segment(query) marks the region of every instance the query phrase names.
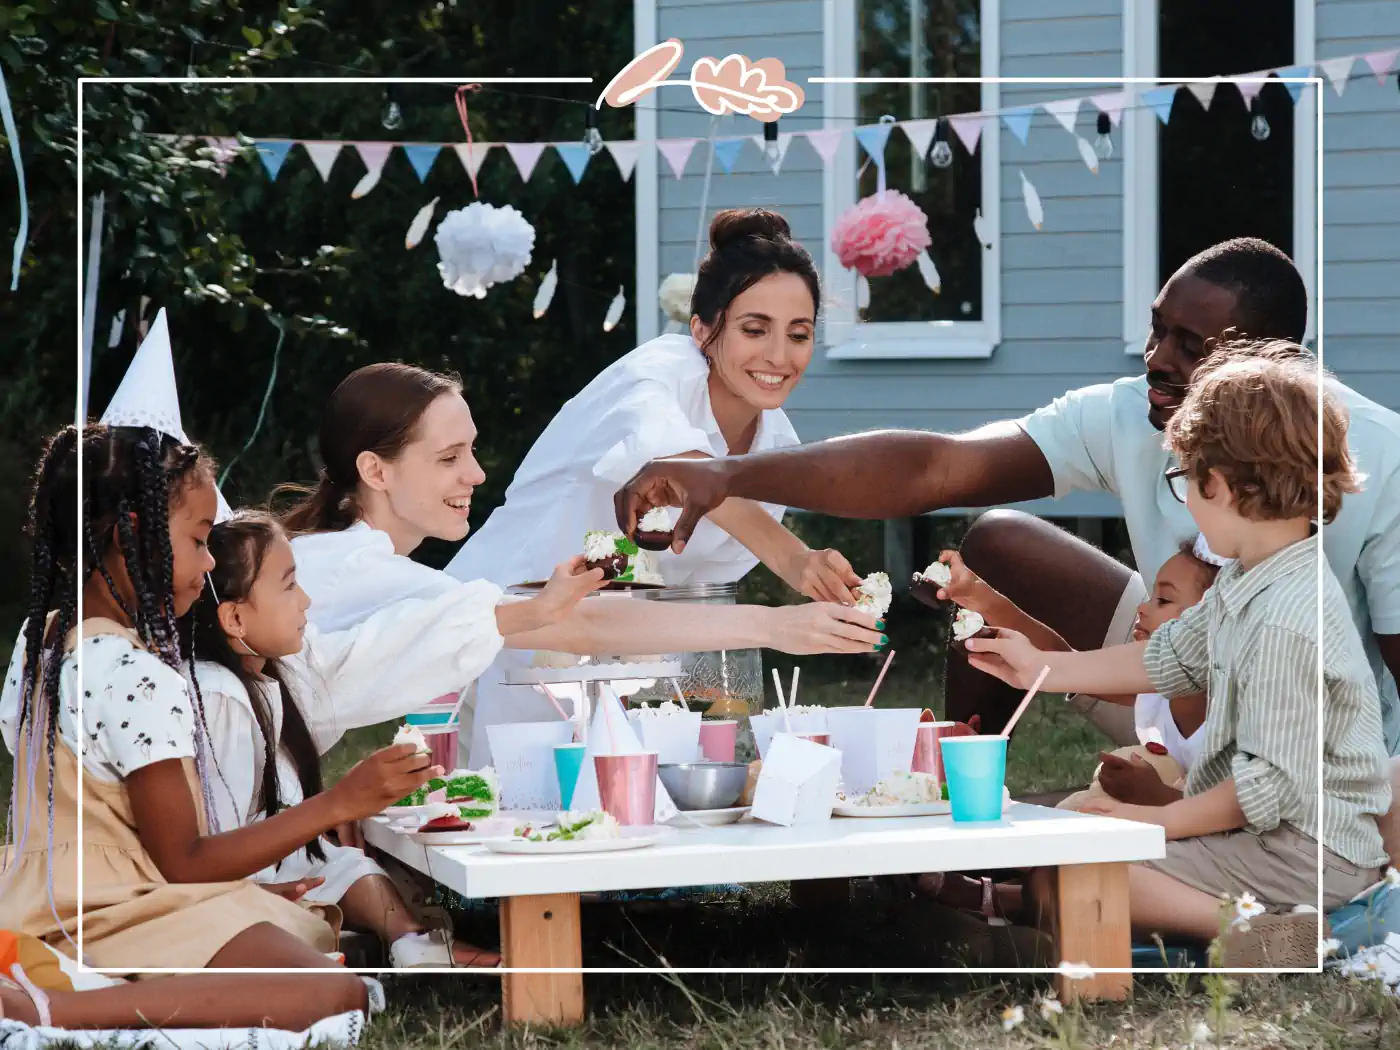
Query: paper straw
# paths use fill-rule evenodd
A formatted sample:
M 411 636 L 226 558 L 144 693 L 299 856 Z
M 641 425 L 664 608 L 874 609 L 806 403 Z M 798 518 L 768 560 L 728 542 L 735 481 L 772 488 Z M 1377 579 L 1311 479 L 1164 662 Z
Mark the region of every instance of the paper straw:
M 1013 715 L 999 735 L 1008 738 L 1015 725 L 1025 712 L 1031 700 L 1036 694 L 1050 672 L 1049 665 L 1043 667 L 1029 690 L 1024 697 Z
M 788 697 L 789 705 L 795 706 L 798 692 L 798 687 L 800 667 L 794 666 L 791 685 Z
M 895 655 L 895 651 L 891 650 L 878 676 L 864 705 L 867 708 L 871 707 L 878 691 L 890 666 Z
M 618 754 L 615 732 L 612 721 L 611 712 L 612 703 L 615 698 L 611 695 L 600 695 L 600 701 L 604 706 L 604 720 L 609 738 L 611 749 L 610 753 L 614 755 Z
M 687 711 L 689 711 L 688 703 L 676 679 L 672 678 L 671 681 L 674 690 L 683 708 Z
M 777 669 L 773 667 L 772 675 L 776 691 L 779 708 L 783 715 L 785 731 L 791 733 L 790 717 L 784 697 L 783 689 L 780 675 Z
M 566 713 L 550 689 L 541 682 L 539 687 L 563 720 L 568 721 L 572 717 Z

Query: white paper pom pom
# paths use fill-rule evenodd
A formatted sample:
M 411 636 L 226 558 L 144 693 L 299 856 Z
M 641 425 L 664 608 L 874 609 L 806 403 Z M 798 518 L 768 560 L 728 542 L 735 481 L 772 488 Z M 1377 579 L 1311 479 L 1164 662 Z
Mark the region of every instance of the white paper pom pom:
M 449 212 L 438 226 L 434 236 L 441 260 L 438 267 L 446 287 L 460 295 L 483 298 L 491 286 L 513 279 L 521 274 L 529 262 L 534 244 L 535 230 L 519 211 L 510 206 L 498 207 L 474 201 L 469 207 Z
M 658 295 L 660 305 L 668 320 L 683 325 L 690 321 L 691 315 L 691 302 L 697 277 L 693 274 L 672 273 L 661 284 Z

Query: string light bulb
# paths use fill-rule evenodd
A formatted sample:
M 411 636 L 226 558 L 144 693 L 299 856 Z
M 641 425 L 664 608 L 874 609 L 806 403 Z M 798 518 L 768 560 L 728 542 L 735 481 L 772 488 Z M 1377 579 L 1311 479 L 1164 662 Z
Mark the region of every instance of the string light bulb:
M 946 169 L 952 165 L 954 158 L 953 152 L 947 137 L 947 126 L 945 121 L 939 120 L 935 127 L 935 140 L 930 155 L 930 159 L 934 166 L 941 169 Z
M 385 93 L 386 104 L 382 116 L 382 126 L 387 130 L 395 130 L 401 127 L 403 123 L 401 108 L 394 96 L 393 89 L 389 88 Z
M 590 104 L 585 106 L 585 130 L 583 138 L 583 143 L 588 149 L 590 156 L 597 156 L 604 148 L 604 140 L 597 126 L 596 108 Z
M 1262 142 L 1267 140 L 1271 134 L 1271 128 L 1263 112 L 1263 107 L 1260 99 L 1257 95 L 1251 102 L 1251 111 L 1253 115 L 1250 126 L 1251 135 L 1258 141 Z
M 1101 160 L 1107 160 L 1113 157 L 1114 151 L 1113 141 L 1111 136 L 1112 122 L 1109 114 L 1105 112 L 1098 113 L 1096 129 L 1097 134 L 1094 144 L 1094 150 L 1097 157 Z
M 770 166 L 775 166 L 783 159 L 778 140 L 778 120 L 763 123 L 763 153 Z

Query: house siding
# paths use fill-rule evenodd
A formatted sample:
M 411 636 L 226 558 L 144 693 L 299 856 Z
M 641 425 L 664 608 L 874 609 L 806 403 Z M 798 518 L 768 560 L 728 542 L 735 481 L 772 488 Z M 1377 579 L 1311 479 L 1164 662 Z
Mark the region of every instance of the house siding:
M 804 442 L 883 426 L 958 431 L 1026 414 L 1068 389 L 1139 373 L 1142 362 L 1124 351 L 1122 135 L 1115 129 L 1116 154 L 1093 176 L 1079 157 L 1074 141 L 1044 111 L 1037 111 L 1025 146 L 999 123 L 1000 163 L 1002 341 L 988 360 L 827 360 L 820 347 L 787 409 Z M 1373 76 L 1351 81 L 1342 99 L 1326 87 L 1323 269 L 1326 300 L 1322 331 L 1327 364 L 1351 385 L 1391 407 L 1400 407 L 1400 355 L 1395 354 L 1396 288 L 1400 286 L 1400 130 L 1394 75 L 1381 86 Z M 802 111 L 781 124 L 783 131 L 809 130 L 822 124 L 822 89 L 804 81 L 823 72 L 823 2 L 814 0 L 656 0 L 658 38 L 680 37 L 691 57 L 733 53 L 778 57 L 808 94 Z M 999 72 L 1004 77 L 1101 77 L 1123 75 L 1123 0 L 1001 0 Z M 761 166 L 757 148 L 747 144 L 732 176 L 715 167 L 708 211 L 736 205 L 768 205 L 787 215 L 799 240 L 820 260 L 832 217 L 823 215 L 821 162 L 805 141 L 796 139 L 778 177 Z M 1317 59 L 1400 47 L 1400 4 L 1390 0 L 1317 0 Z M 705 157 L 698 144 L 681 179 L 673 179 L 664 160 L 659 169 L 659 274 L 694 270 Z M 1071 83 L 1051 85 L 1002 85 L 1002 108 L 1115 90 L 1111 87 Z M 707 136 L 712 118 L 672 98 L 673 109 L 659 113 L 659 137 Z M 1027 509 L 1059 515 L 1116 515 L 1117 501 L 1096 495 L 1076 495 L 1065 500 L 1027 505 Z M 1041 232 L 1029 225 L 1021 195 L 1021 171 L 1037 188 L 1047 217 Z M 753 120 L 729 117 L 719 122 L 719 136 L 756 134 Z M 1092 141 L 1097 113 L 1087 102 L 1078 115 L 1077 132 Z

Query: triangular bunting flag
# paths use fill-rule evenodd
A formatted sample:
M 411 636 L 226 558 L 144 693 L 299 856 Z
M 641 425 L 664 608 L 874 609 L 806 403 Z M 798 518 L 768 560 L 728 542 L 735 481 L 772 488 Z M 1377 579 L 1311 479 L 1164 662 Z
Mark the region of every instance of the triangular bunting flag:
M 1383 85 L 1387 74 L 1395 67 L 1397 61 L 1400 57 L 1400 49 L 1382 52 L 1377 52 L 1365 55 L 1364 60 L 1368 66 Z
M 608 141 L 606 145 L 616 164 L 623 181 L 630 179 L 635 167 L 639 154 L 639 144 L 635 141 Z
M 904 121 L 898 125 L 902 130 L 911 145 L 915 158 L 922 158 L 928 153 L 933 137 L 936 132 L 938 120 L 933 119 Z
M 713 141 L 713 149 L 715 158 L 721 165 L 727 174 L 732 172 L 745 140 L 741 138 L 726 138 Z
M 272 180 L 276 179 L 290 149 L 294 143 L 290 140 L 257 140 L 255 144 L 259 157 Z
M 817 131 L 808 131 L 804 133 L 810 144 L 822 160 L 825 165 L 829 165 L 834 159 L 839 149 L 841 138 L 841 129 L 824 129 Z
M 453 148 L 469 178 L 474 178 L 479 172 L 490 151 L 495 144 L 486 142 L 454 143 Z
M 765 163 L 770 167 L 774 174 L 778 174 L 784 161 L 793 137 L 792 133 L 779 132 L 775 144 L 777 148 L 777 156 L 775 160 L 769 160 L 766 155 L 765 150 L 768 144 L 761 135 L 751 136 L 752 140 L 760 152 L 764 155 Z
M 438 144 L 403 144 L 402 148 L 408 160 L 421 182 L 425 181 L 426 177 L 442 147 Z
M 1033 107 L 1019 107 L 1004 111 L 1001 115 L 1006 126 L 1017 138 L 1022 144 L 1026 144 L 1033 117 Z
M 1116 92 L 1093 96 L 1090 100 L 1096 107 L 1100 111 L 1107 114 L 1110 118 L 1111 124 L 1116 127 L 1121 123 L 1122 115 L 1127 101 L 1126 92 Z
M 1264 85 L 1262 81 L 1257 79 L 1252 82 L 1239 78 L 1229 78 L 1236 86 L 1247 106 L 1258 96 Z
M 1296 65 L 1275 70 L 1276 75 L 1281 79 L 1294 78 L 1304 78 L 1312 76 L 1313 72 L 1312 67 L 1305 65 Z M 1285 84 L 1294 104 L 1298 102 L 1304 89 L 1310 85 L 1299 81 Z
M 1219 78 L 1210 81 L 1189 83 L 1187 87 L 1203 109 L 1209 111 L 1219 82 Z
M 678 179 L 682 177 L 687 162 L 697 141 L 695 138 L 683 139 L 658 140 L 656 144 L 658 149 L 666 159 L 674 175 Z
M 958 138 L 964 145 L 969 154 L 976 153 L 983 127 L 985 118 L 982 113 L 951 116 L 949 122 Z
M 1346 56 L 1322 61 L 1317 63 L 1329 79 L 1334 89 L 1339 97 L 1343 95 L 1355 61 L 1355 56 Z
M 512 158 L 523 181 L 529 181 L 544 150 L 545 143 L 505 143 L 505 147 Z
M 392 149 L 392 143 L 374 142 L 355 143 L 356 149 L 367 169 L 366 173 L 351 193 L 353 199 L 361 198 L 372 190 L 379 180 L 384 166 Z
M 1163 125 L 1168 124 L 1178 88 L 1174 85 L 1170 85 L 1141 92 L 1142 101 L 1155 111 Z
M 325 183 L 327 180 L 342 146 L 341 142 L 313 141 L 303 141 L 302 146 Z
M 1083 102 L 1083 98 L 1072 98 L 1043 103 L 1043 108 L 1061 124 L 1067 132 L 1074 134 L 1079 110 Z
M 579 183 L 589 163 L 591 156 L 589 145 L 581 142 L 554 143 L 555 150 L 568 169 L 576 185 Z
M 885 151 L 892 125 L 888 123 L 861 126 L 854 129 L 855 136 L 863 149 L 878 165 L 883 164 Z

